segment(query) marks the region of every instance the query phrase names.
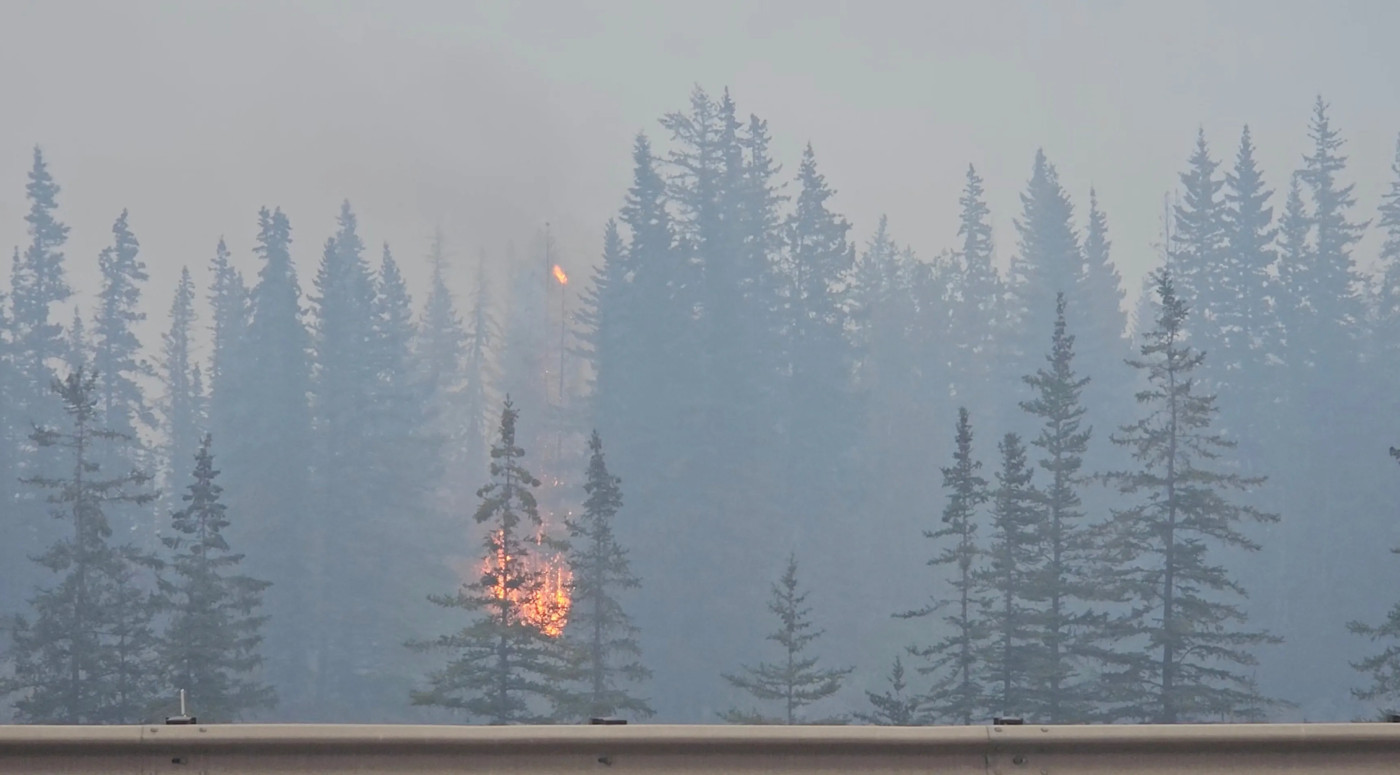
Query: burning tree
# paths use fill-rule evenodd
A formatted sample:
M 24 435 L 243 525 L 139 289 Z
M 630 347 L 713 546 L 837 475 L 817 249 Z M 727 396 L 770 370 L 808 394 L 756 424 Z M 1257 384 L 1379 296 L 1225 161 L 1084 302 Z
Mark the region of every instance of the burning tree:
M 562 632 L 569 606 L 569 578 L 561 563 L 541 555 L 562 550 L 563 546 L 546 535 L 533 492 L 541 483 L 523 467 L 524 450 L 515 443 L 518 413 L 507 396 L 502 412 L 498 440 L 491 450 L 490 482 L 478 491 L 481 502 L 474 516 L 475 523 L 488 525 L 481 574 L 476 581 L 463 584 L 454 594 L 429 596 L 431 601 L 443 607 L 464 609 L 476 615 L 473 621 L 460 631 L 431 640 L 410 642 L 409 647 L 422 651 L 447 651 L 453 655 L 445 667 L 428 675 L 428 688 L 411 693 L 413 704 L 457 709 L 491 724 L 544 723 L 554 719 L 540 710 L 546 705 L 560 707 L 567 699 L 558 687 L 566 673 L 563 652 L 557 637 Z
M 764 662 L 755 667 L 744 667 L 742 675 L 724 674 L 726 681 L 761 701 L 783 703 L 783 713 L 777 717 L 769 717 L 757 711 L 731 709 L 719 715 L 726 721 L 741 724 L 760 724 L 845 723 L 841 718 L 806 721 L 800 715 L 802 709 L 839 691 L 851 668 L 818 668 L 818 657 L 806 656 L 807 647 L 824 633 L 814 628 L 809 617 L 812 609 L 804 605 L 808 593 L 799 591 L 796 556 L 790 555 L 782 578 L 773 588 L 769 609 L 779 618 L 780 628 L 767 637 L 783 647 L 783 658 L 777 663 Z

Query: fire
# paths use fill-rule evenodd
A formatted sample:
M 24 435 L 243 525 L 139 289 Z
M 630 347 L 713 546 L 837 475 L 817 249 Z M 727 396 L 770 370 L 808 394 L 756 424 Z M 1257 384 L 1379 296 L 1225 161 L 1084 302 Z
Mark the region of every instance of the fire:
M 567 285 L 568 281 L 568 277 L 562 268 L 557 264 L 555 264 L 552 269 L 553 277 L 557 280 L 560 285 Z
M 572 603 L 572 574 L 561 553 L 546 557 L 540 554 L 529 555 L 524 562 L 526 573 L 539 575 L 541 583 L 537 589 L 506 590 L 499 570 L 511 560 L 499 540 L 499 531 L 492 542 L 496 549 L 496 555 L 483 562 L 481 569 L 483 575 L 491 575 L 494 581 L 491 593 L 497 599 L 508 599 L 524 621 L 550 638 L 557 637 L 563 632 Z

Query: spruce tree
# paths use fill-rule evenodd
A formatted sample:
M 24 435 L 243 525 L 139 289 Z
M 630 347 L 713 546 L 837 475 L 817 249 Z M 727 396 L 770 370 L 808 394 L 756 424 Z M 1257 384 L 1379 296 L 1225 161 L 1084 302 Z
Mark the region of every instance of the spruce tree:
M 478 254 L 471 305 L 469 311 L 462 365 L 461 410 L 466 416 L 461 427 L 463 437 L 463 447 L 469 451 L 468 462 L 484 461 L 488 454 L 488 440 L 490 424 L 490 405 L 493 385 L 498 381 L 499 374 L 494 364 L 494 356 L 500 347 L 502 338 L 500 326 L 491 310 L 491 290 L 486 272 L 486 259 L 484 254 Z
M 486 526 L 482 572 L 475 581 L 464 583 L 454 594 L 430 596 L 435 604 L 472 613 L 472 621 L 457 632 L 425 641 L 411 641 L 409 647 L 425 652 L 444 651 L 450 655 L 447 665 L 426 676 L 427 687 L 410 693 L 413 704 L 449 708 L 490 724 L 544 723 L 552 720 L 545 706 L 568 704 L 557 680 L 566 675 L 559 643 L 530 612 L 545 602 L 546 575 L 532 563 L 538 552 L 555 548 L 546 536 L 539 540 L 543 525 L 536 506 L 535 489 L 541 483 L 523 467 L 524 450 L 517 445 L 517 412 L 508 396 L 502 410 L 498 440 L 491 449 L 490 482 L 478 491 L 481 501 L 473 517 L 475 524 Z
M 816 628 L 810 619 L 811 609 L 806 603 L 808 593 L 799 589 L 796 556 L 790 554 L 780 581 L 774 584 L 768 608 L 779 619 L 779 628 L 766 637 L 782 648 L 780 660 L 773 662 L 761 662 L 755 667 L 743 667 L 741 673 L 722 675 L 729 684 L 763 703 L 776 703 L 780 708 L 775 716 L 758 711 L 732 708 L 719 715 L 728 723 L 751 724 L 821 724 L 844 723 L 842 719 L 834 717 L 809 720 L 802 714 L 805 708 L 831 696 L 840 690 L 851 668 L 818 668 L 819 658 L 808 654 L 808 649 L 825 631 Z
M 1080 491 L 1086 480 L 1081 470 L 1093 429 L 1084 422 L 1086 411 L 1079 398 L 1091 380 L 1078 375 L 1075 368 L 1075 336 L 1068 332 L 1066 301 L 1062 294 L 1056 300 L 1056 314 L 1046 366 L 1024 380 L 1035 392 L 1035 398 L 1021 403 L 1022 409 L 1041 422 L 1041 429 L 1032 443 L 1043 455 L 1037 463 L 1047 478 L 1039 493 L 1043 519 L 1039 538 L 1042 560 L 1031 581 L 1038 609 L 1032 638 L 1045 647 L 1038 666 L 1032 703 L 1023 712 L 1051 723 L 1085 720 L 1089 698 L 1080 671 L 1082 658 L 1093 642 L 1096 626 L 1086 607 L 1093 594 L 1093 575 L 1099 554 L 1084 512 Z
M 94 368 L 99 377 L 99 406 L 108 427 L 134 437 L 142 429 L 154 426 L 155 420 L 139 382 L 155 377 L 155 370 L 143 355 L 141 343 L 134 329 L 146 320 L 146 314 L 140 310 L 141 286 L 149 278 L 144 263 L 139 256 L 139 243 L 129 227 L 127 210 L 123 210 L 112 226 L 113 244 L 100 252 L 98 264 L 102 275 L 98 312 L 93 332 Z
M 261 665 L 261 629 L 267 617 L 259 613 L 263 593 L 271 584 L 239 573 L 243 555 L 233 552 L 222 531 L 230 524 L 211 450 L 212 437 L 205 433 L 197 449 L 188 491 L 182 496 L 184 507 L 171 513 L 171 533 L 161 539 L 169 553 L 167 564 L 171 572 L 162 586 L 170 618 L 160 643 L 160 661 L 170 696 L 185 690 L 190 709 L 202 720 L 219 723 L 240 720 L 247 712 L 274 707 L 277 698 L 273 689 L 256 679 Z
M 908 651 L 926 662 L 919 673 L 935 677 L 927 706 L 934 717 L 966 725 L 985 714 L 987 694 L 981 667 L 988 639 L 986 624 L 981 615 L 988 603 L 978 570 L 984 553 L 977 536 L 980 509 L 988 498 L 988 482 L 978 474 L 982 463 L 974 459 L 972 450 L 973 434 L 969 411 L 960 407 L 955 433 L 954 465 L 942 469 L 943 484 L 948 500 L 942 515 L 942 527 L 924 533 L 925 537 L 938 542 L 938 552 L 927 564 L 936 567 L 948 566 L 953 570 L 950 584 L 954 594 L 945 599 L 933 595 L 925 607 L 897 615 L 902 618 L 927 617 L 947 607 L 953 609 L 941 618 L 948 629 L 947 634 L 927 645 L 912 647 Z
M 1201 393 L 1195 376 L 1205 357 L 1185 341 L 1187 306 L 1177 295 L 1170 273 L 1160 269 L 1155 276 L 1160 315 L 1132 365 L 1146 375 L 1147 387 L 1137 397 L 1143 416 L 1110 437 L 1114 443 L 1126 449 L 1140 468 L 1106 475 L 1130 505 L 1113 511 L 1104 552 L 1113 564 L 1107 575 L 1108 588 L 1128 609 L 1110 624 L 1119 647 L 1105 659 L 1102 694 L 1110 718 L 1162 723 L 1260 717 L 1270 702 L 1258 693 L 1251 675 L 1239 669 L 1256 665 L 1254 647 L 1279 641 L 1274 636 L 1247 628 L 1245 610 L 1230 598 L 1243 598 L 1245 589 L 1211 553 L 1230 549 L 1254 551 L 1260 547 L 1239 529 L 1243 522 L 1275 522 L 1278 517 L 1232 501 L 1231 492 L 1254 488 L 1262 481 L 1226 471 L 1219 459 L 1235 445 L 1210 427 L 1216 412 L 1214 396 Z
M 229 250 L 221 237 L 210 265 L 211 285 L 208 298 L 210 310 L 211 358 L 209 369 L 210 394 L 209 401 L 209 422 L 211 433 L 221 439 L 232 440 L 240 430 L 237 420 L 237 407 L 242 391 L 239 380 L 245 377 L 244 371 L 246 342 L 251 312 L 249 291 L 241 274 L 231 263 Z
M 889 676 L 889 690 L 879 694 L 867 690 L 866 695 L 872 710 L 853 713 L 855 719 L 866 724 L 884 726 L 919 726 L 927 723 L 927 718 L 921 709 L 924 701 L 920 695 L 908 691 L 909 687 L 905 679 L 905 672 L 900 656 L 895 656 Z
M 15 263 L 11 279 L 12 342 L 14 363 L 18 383 L 13 405 L 21 417 L 21 427 L 58 422 L 63 414 L 49 390 L 56 364 L 64 359 L 66 347 L 61 324 L 51 318 L 56 306 L 65 303 L 73 294 L 65 276 L 63 248 L 70 228 L 56 218 L 57 197 L 61 190 L 53 178 L 41 150 L 35 147 L 26 190 L 29 206 L 26 220 L 30 242 Z
M 231 397 L 232 425 L 224 438 L 231 439 L 223 454 L 228 504 L 246 518 L 237 532 L 247 537 L 250 568 L 254 575 L 278 580 L 267 595 L 269 678 L 279 689 L 286 712 L 305 718 L 328 711 L 313 700 L 317 672 L 305 669 L 316 647 L 315 619 L 303 615 L 324 611 L 314 596 L 327 565 L 340 559 L 328 554 L 323 510 L 312 508 L 309 477 L 314 448 L 308 399 L 311 392 L 310 341 L 303 319 L 300 287 L 291 254 L 291 225 L 282 211 L 263 208 L 259 213 L 255 252 L 263 262 L 253 289 L 247 328 L 229 379 L 240 391 Z
M 1379 208 L 1380 218 L 1377 225 L 1383 230 L 1384 240 L 1379 254 L 1380 264 L 1379 268 L 1380 280 L 1376 303 L 1377 339 L 1381 344 L 1384 362 L 1393 370 L 1400 366 L 1400 137 L 1397 137 L 1395 155 L 1390 169 L 1394 176 L 1387 191 L 1382 196 L 1382 203 Z
M 166 493 L 175 491 L 179 483 L 187 479 L 199 445 L 201 434 L 207 426 L 202 385 L 194 352 L 195 289 L 188 267 L 182 268 L 170 312 L 170 327 L 162 337 L 162 355 L 160 370 L 163 392 L 160 404 L 161 423 L 164 433 L 164 455 L 166 463 Z
M 1226 216 L 1221 191 L 1225 181 L 1216 174 L 1219 162 L 1211 157 L 1203 129 L 1199 129 L 1187 171 L 1180 174 L 1183 196 L 1173 209 L 1174 222 L 1170 248 L 1170 265 L 1182 299 L 1196 310 L 1197 330 L 1192 332 L 1206 352 L 1214 354 L 1220 347 L 1220 326 L 1216 316 L 1229 304 L 1231 289 L 1225 287 Z
M 626 550 L 619 543 L 612 524 L 623 503 L 620 479 L 608 472 L 600 437 L 595 429 L 589 440 L 590 457 L 584 487 L 586 497 L 580 517 L 566 520 L 571 545 L 567 560 L 572 573 L 572 605 L 564 636 L 572 652 L 580 686 L 577 693 L 579 716 L 591 718 L 624 715 L 643 718 L 654 714 L 647 701 L 630 693 L 625 686 L 649 679 L 650 671 L 642 664 L 637 630 L 617 595 L 640 586 L 640 580 L 632 573 Z
M 1040 720 L 1037 691 L 1049 656 L 1037 626 L 1045 616 L 1034 606 L 1043 594 L 1037 585 L 1044 573 L 1040 540 L 1044 529 L 1039 494 L 1032 484 L 1033 470 L 1027 463 L 1026 447 L 1017 434 L 1007 433 L 1000 442 L 1001 464 L 991 496 L 991 527 L 993 532 L 983 579 L 987 599 L 984 619 L 990 646 L 983 661 L 989 702 L 1002 715 L 1026 715 Z
M 1078 235 L 1073 226 L 1073 207 L 1059 180 L 1058 172 L 1041 151 L 1037 151 L 1030 181 L 1021 197 L 1022 212 L 1015 222 L 1019 240 L 1017 254 L 1012 260 L 1007 290 L 1011 308 L 1007 311 L 1013 325 L 1008 355 L 1019 370 L 1034 360 L 1032 354 L 1040 351 L 1040 342 L 1032 334 L 1038 322 L 1052 319 L 1056 294 L 1063 293 L 1071 300 L 1081 299 L 1079 286 L 1083 277 L 1083 262 Z M 1086 306 L 1082 309 L 1076 307 L 1080 316 L 1088 311 Z
M 1210 355 L 1217 361 L 1216 372 L 1229 375 L 1228 381 L 1239 390 L 1266 389 L 1275 381 L 1263 376 L 1273 357 L 1282 360 L 1282 333 L 1277 306 L 1278 288 L 1274 276 L 1278 230 L 1273 223 L 1273 208 L 1267 204 L 1273 193 L 1265 184 L 1255 159 L 1255 148 L 1247 125 L 1242 132 L 1233 169 L 1225 174 L 1223 217 L 1226 247 L 1226 262 L 1222 284 L 1228 303 L 1217 312 L 1217 320 L 1221 330 L 1221 350 Z
M 130 445 L 130 436 L 102 426 L 98 380 L 92 372 L 77 370 L 52 385 L 68 416 L 67 427 L 37 426 L 30 438 L 37 449 L 61 452 L 70 473 L 67 477 L 31 476 L 25 482 L 47 492 L 52 516 L 70 523 L 72 534 L 57 541 L 34 560 L 58 578 L 55 583 L 41 586 L 32 598 L 33 620 L 18 616 L 11 626 L 10 671 L 0 682 L 0 694 L 19 694 L 14 704 L 21 721 L 35 723 L 139 723 L 145 720 L 160 690 L 155 654 L 156 638 L 152 624 L 158 601 L 141 579 L 159 565 L 155 559 L 128 545 L 113 546 L 106 511 L 116 504 L 149 504 L 157 495 L 148 489 L 150 475 L 135 469 L 113 476 L 105 475 L 98 461 L 102 446 Z
M 949 323 L 949 341 L 954 355 L 949 369 L 953 375 L 955 400 L 964 403 L 974 402 L 973 416 L 990 417 L 995 411 L 991 404 L 998 391 L 985 389 L 990 379 L 999 384 L 1006 375 L 1001 373 L 997 344 L 1005 335 L 1003 284 L 993 264 L 994 256 L 990 210 L 986 202 L 983 181 L 973 166 L 969 164 L 963 190 L 959 200 L 960 212 L 958 232 L 961 244 L 952 261 L 954 283 L 948 288 L 946 306 Z

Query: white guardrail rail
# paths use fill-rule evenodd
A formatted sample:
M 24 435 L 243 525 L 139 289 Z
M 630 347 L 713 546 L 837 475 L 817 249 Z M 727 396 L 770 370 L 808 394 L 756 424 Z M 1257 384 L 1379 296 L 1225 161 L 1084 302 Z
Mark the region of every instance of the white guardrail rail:
M 164 725 L 104 727 L 54 726 L 0 726 L 0 773 L 101 773 L 108 775 L 131 773 L 568 773 L 952 773 L 1056 775 L 1075 773 L 1228 773 L 1236 775 L 1259 773 L 1400 773 L 1400 724 L 1357 723 L 1353 724 L 1299 724 L 1127 726 L 1043 726 L 1034 724 L 972 727 L 761 727 L 656 725 L 496 727 L 381 725 Z

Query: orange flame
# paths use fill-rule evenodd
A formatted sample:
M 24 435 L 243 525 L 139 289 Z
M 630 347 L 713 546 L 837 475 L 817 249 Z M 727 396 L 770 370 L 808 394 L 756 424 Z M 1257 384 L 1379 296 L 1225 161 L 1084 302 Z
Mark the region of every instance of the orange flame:
M 555 264 L 552 269 L 552 273 L 554 277 L 560 285 L 567 285 L 568 281 L 568 277 L 562 268 L 557 264 Z
M 498 531 L 492 543 L 496 548 L 496 555 L 484 561 L 481 568 L 482 574 L 493 576 L 492 595 L 497 599 L 509 599 L 517 614 L 528 624 L 550 638 L 558 637 L 564 630 L 572 603 L 572 574 L 561 553 L 546 557 L 531 555 L 524 561 L 526 573 L 539 575 L 541 583 L 536 589 L 505 590 L 503 575 L 499 572 L 511 559 L 505 552 Z

